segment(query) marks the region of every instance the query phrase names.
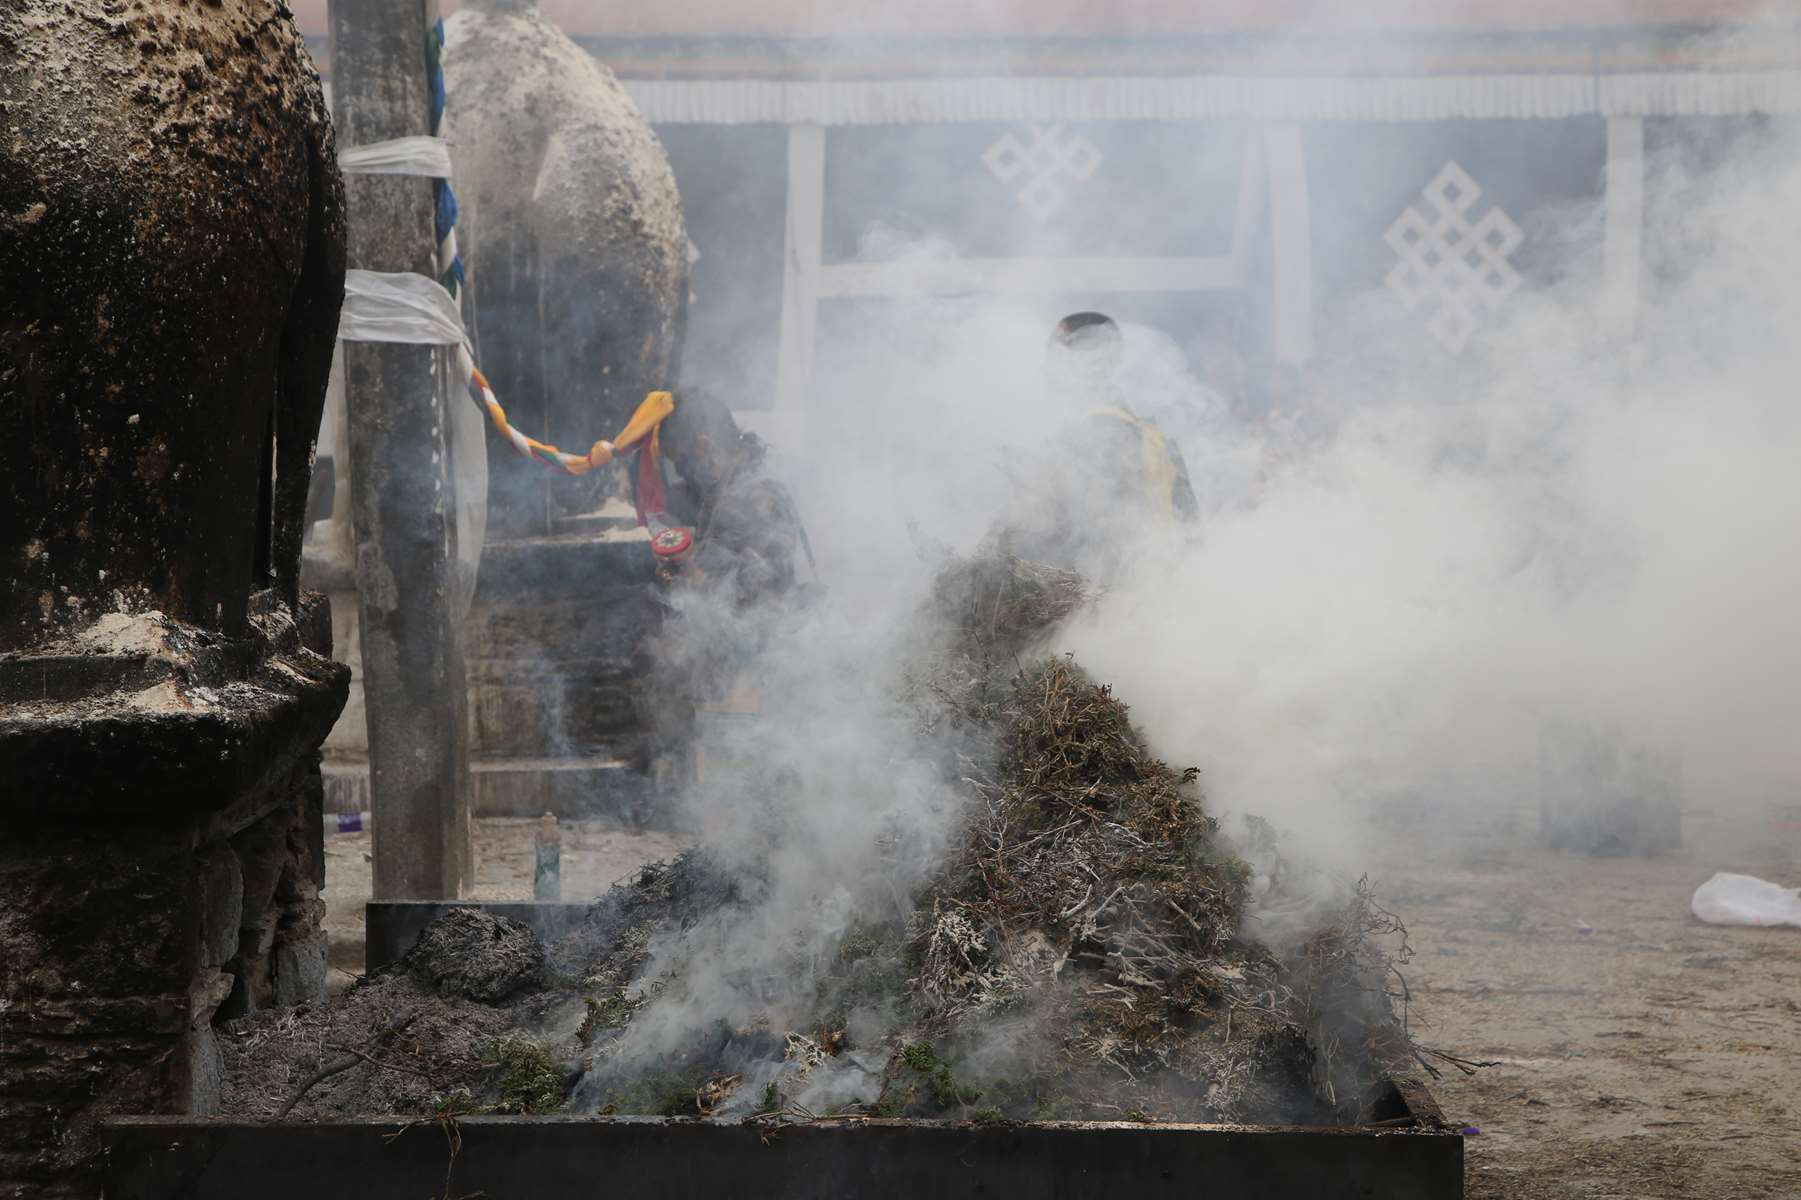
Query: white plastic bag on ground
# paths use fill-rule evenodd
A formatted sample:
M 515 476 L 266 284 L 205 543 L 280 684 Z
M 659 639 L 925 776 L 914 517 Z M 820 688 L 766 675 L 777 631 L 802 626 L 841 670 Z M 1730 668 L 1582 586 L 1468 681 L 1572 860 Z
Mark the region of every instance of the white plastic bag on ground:
M 1801 893 L 1755 877 L 1720 871 L 1695 891 L 1690 907 L 1696 917 L 1707 923 L 1725 925 L 1770 926 L 1789 925 L 1801 927 Z

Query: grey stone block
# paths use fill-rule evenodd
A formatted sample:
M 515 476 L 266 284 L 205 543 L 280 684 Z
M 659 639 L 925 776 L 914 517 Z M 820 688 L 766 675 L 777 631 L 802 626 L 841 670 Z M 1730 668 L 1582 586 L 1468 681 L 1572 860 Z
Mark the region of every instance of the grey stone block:
M 177 1111 L 194 1116 L 209 1116 L 218 1113 L 221 1103 L 223 1080 L 222 1057 L 211 1025 L 203 1021 L 198 1027 L 188 1030 L 179 1041 L 173 1061 L 173 1098 Z
M 217 845 L 203 850 L 195 867 L 200 911 L 203 962 L 209 966 L 222 966 L 238 953 L 240 927 L 243 915 L 244 881 L 238 858 L 228 845 Z
M 290 810 L 278 809 L 235 836 L 230 843 L 238 858 L 243 878 L 243 910 L 240 927 L 260 926 L 272 908 L 276 886 L 288 861 L 287 831 L 294 818 Z
M 323 933 L 316 932 L 311 936 L 301 941 L 281 943 L 276 949 L 272 987 L 272 997 L 275 1007 L 287 1007 L 319 1000 L 325 996 L 327 972 L 327 943 Z

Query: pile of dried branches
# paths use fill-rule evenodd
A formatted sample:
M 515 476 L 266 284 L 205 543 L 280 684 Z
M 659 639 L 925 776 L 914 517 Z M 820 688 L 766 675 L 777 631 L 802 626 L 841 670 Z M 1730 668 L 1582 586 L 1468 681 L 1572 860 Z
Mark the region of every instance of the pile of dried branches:
M 1376 902 L 1365 878 L 1359 881 L 1348 902 L 1321 922 L 1284 963 L 1286 980 L 1299 1004 L 1313 1061 L 1313 1080 L 1317 1093 L 1335 1110 L 1342 1110 L 1369 1096 L 1385 1070 L 1395 1070 L 1417 1053 L 1406 1028 L 1407 989 L 1400 969 L 1413 955 L 1401 920 Z M 1438 1071 L 1420 1059 L 1431 1074 Z
M 950 755 L 965 798 L 959 835 L 913 900 L 912 916 L 853 928 L 819 979 L 812 1023 L 798 1030 L 767 1023 L 722 1030 L 654 1079 L 606 1089 L 613 1111 L 746 1112 L 752 1098 L 726 1099 L 745 1079 L 761 1114 L 809 1118 L 835 1112 L 974 1118 L 1355 1121 L 1366 1118 L 1380 1071 L 1406 1042 L 1389 1004 L 1389 965 L 1381 938 L 1398 930 L 1360 889 L 1344 912 L 1330 914 L 1301 950 L 1282 958 L 1244 934 L 1252 869 L 1223 843 L 1192 769 L 1173 768 L 1150 753 L 1122 701 L 1066 657 L 1043 654 L 1045 639 L 1090 593 L 1079 575 L 997 552 L 949 562 L 935 583 L 928 620 L 941 634 L 921 647 L 902 698 Z M 859 1079 L 873 1060 L 880 1074 L 871 1087 L 821 1088 L 836 1070 Z M 817 1110 L 823 1092 L 856 1099 Z M 849 1016 L 882 1012 L 879 1028 Z
M 1122 701 L 1068 658 L 1044 653 L 1046 639 L 1090 594 L 1080 576 L 999 553 L 951 562 L 937 581 L 928 621 L 940 634 L 922 643 L 902 697 L 964 798 L 956 834 L 921 886 L 916 873 L 892 893 L 891 918 L 853 926 L 822 964 L 810 947 L 791 975 L 816 986 L 802 1021 L 789 994 L 760 1018 L 682 1032 L 687 1044 L 652 1057 L 616 1054 L 634 1028 L 659 1029 L 644 1013 L 685 986 L 648 948 L 724 911 L 754 904 L 757 886 L 699 853 L 615 888 L 579 931 L 505 972 L 506 995 L 489 995 L 485 955 L 440 970 L 412 960 L 354 990 L 349 1001 L 375 1035 L 341 1043 L 342 1063 L 310 1049 L 268 1101 L 346 1112 L 338 1093 L 370 1071 L 402 1081 L 382 1094 L 410 1110 L 428 1100 L 427 1080 L 381 1068 L 413 1065 L 402 1051 L 429 1019 L 391 1044 L 373 1016 L 382 997 L 424 1005 L 454 976 L 457 1014 L 475 1013 L 490 1040 L 512 1028 L 551 1032 L 550 1042 L 493 1041 L 481 1055 L 446 1035 L 437 1044 L 462 1055 L 481 1101 L 538 1112 L 564 1102 L 608 1112 L 797 1119 L 843 1113 L 999 1119 L 1273 1120 L 1342 1123 L 1371 1119 L 1379 1080 L 1413 1049 L 1393 1007 L 1405 932 L 1361 887 L 1278 954 L 1247 934 L 1253 869 L 1224 842 L 1192 769 L 1172 767 L 1151 754 Z M 1259 887 L 1281 887 L 1283 871 L 1267 869 Z M 1246 849 L 1266 862 L 1274 845 Z
M 1013 654 L 1076 611 L 1092 594 L 1082 575 L 1061 568 L 1031 561 L 996 549 L 947 562 L 934 581 L 933 604 L 937 616 L 950 626 L 959 649 L 998 658 Z
M 879 1108 L 915 1115 L 1075 1116 L 1358 1121 L 1385 1070 L 1406 1058 L 1407 1038 L 1391 1007 L 1389 942 L 1405 931 L 1359 887 L 1340 911 L 1327 911 L 1301 950 L 1279 957 L 1243 934 L 1252 869 L 1223 843 L 1192 769 L 1177 769 L 1151 755 L 1122 701 L 1066 657 L 1029 656 L 1089 593 L 1080 575 L 999 553 L 949 563 L 934 589 L 935 606 L 952 621 L 949 644 L 923 660 L 910 693 L 924 727 L 985 731 L 965 738 L 960 774 L 969 800 L 961 834 L 893 952 L 906 971 L 914 1024 L 900 1039 Z
M 1217 824 L 1204 810 L 1195 771 L 1172 768 L 1147 752 L 1122 702 L 1065 658 L 1047 658 L 1018 670 L 996 715 L 997 752 L 989 764 L 965 763 L 970 802 L 964 836 L 916 916 L 910 948 L 920 1035 L 959 1060 L 1004 1064 L 1001 1078 L 969 1078 L 1003 1116 L 1153 1116 L 1168 1119 L 1228 1119 L 1254 1113 L 1312 1119 L 1311 1067 L 1299 1007 L 1269 952 L 1238 939 L 1251 869 L 1217 845 Z M 903 1111 L 928 1112 L 938 1097 L 917 1088 Z M 896 1071 L 890 1086 L 908 1088 L 907 1072 Z

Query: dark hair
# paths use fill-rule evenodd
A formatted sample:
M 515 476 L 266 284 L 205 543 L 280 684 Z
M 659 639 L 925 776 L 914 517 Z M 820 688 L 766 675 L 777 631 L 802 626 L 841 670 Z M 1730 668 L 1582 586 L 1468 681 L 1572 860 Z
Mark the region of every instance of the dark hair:
M 1091 311 L 1082 311 L 1065 316 L 1056 326 L 1053 335 L 1058 341 L 1069 344 L 1078 332 L 1089 328 L 1101 327 L 1117 334 L 1117 324 L 1107 314 Z

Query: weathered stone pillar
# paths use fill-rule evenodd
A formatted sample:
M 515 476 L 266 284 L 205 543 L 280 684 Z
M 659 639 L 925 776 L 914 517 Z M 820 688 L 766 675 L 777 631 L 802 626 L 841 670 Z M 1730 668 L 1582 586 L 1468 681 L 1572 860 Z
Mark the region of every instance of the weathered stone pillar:
M 290 16 L 260 0 L 140 0 L 128 7 L 87 0 L 12 0 L 0 15 L 0 459 L 0 911 L 0 1196 L 95 1196 L 98 1119 L 110 1112 L 208 1112 L 218 1100 L 215 1024 L 238 1011 L 323 997 L 319 744 L 344 702 L 346 671 L 329 660 L 329 612 L 296 584 L 306 487 L 343 286 L 342 193 L 318 82 Z
M 459 897 L 471 867 L 464 669 L 457 594 L 455 490 L 444 398 L 449 390 L 434 373 L 434 348 L 350 343 L 344 349 L 359 597 L 362 679 L 368 726 L 375 896 L 381 900 Z M 431 131 L 426 45 L 437 11 L 436 0 L 331 0 L 336 126 L 347 147 Z M 433 185 L 420 176 L 362 175 L 349 179 L 349 264 L 355 269 L 436 276 Z
M 483 367 L 519 429 L 570 450 L 616 435 L 648 391 L 673 387 L 685 311 L 688 244 L 673 173 L 653 131 L 610 71 L 543 17 L 533 0 L 472 0 L 448 20 L 445 66 L 462 244 L 478 319 Z M 642 649 L 658 627 L 660 610 L 651 591 L 652 557 L 615 470 L 575 477 L 549 470 L 491 434 L 488 538 L 477 596 L 467 624 L 476 811 L 654 820 L 641 751 L 643 728 L 636 697 Z
M 673 173 L 656 135 L 612 73 L 541 14 L 535 0 L 471 0 L 448 20 L 444 61 L 460 211 L 460 235 L 482 338 L 483 367 L 520 429 L 565 448 L 583 451 L 596 439 L 615 435 L 648 391 L 671 387 L 686 309 L 688 241 Z M 547 535 L 559 519 L 593 512 L 604 501 L 614 477 L 611 472 L 574 477 L 544 469 L 497 438 L 490 443 L 490 537 Z

